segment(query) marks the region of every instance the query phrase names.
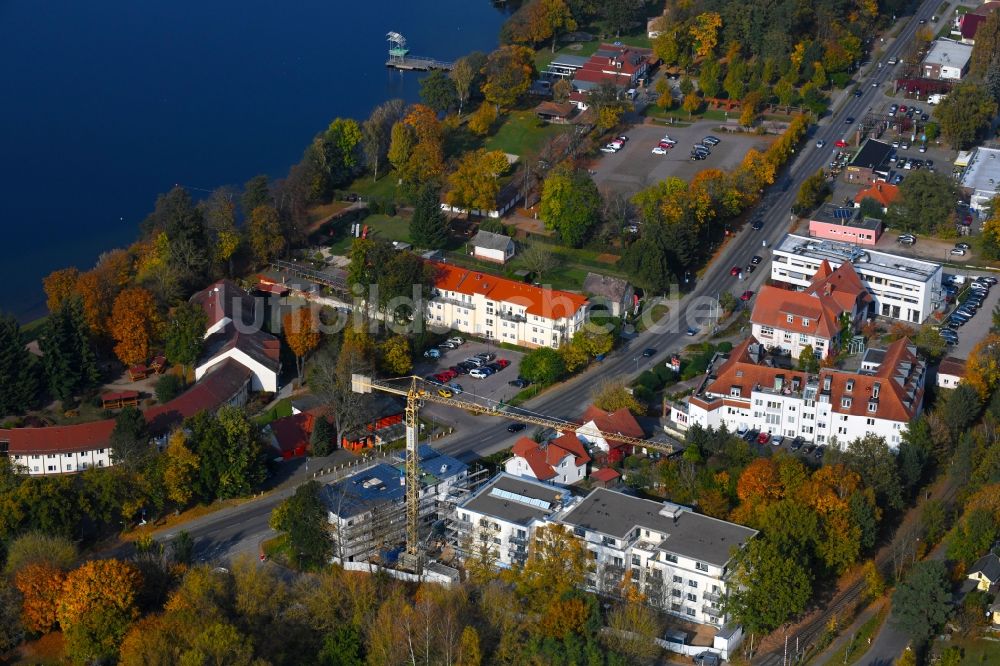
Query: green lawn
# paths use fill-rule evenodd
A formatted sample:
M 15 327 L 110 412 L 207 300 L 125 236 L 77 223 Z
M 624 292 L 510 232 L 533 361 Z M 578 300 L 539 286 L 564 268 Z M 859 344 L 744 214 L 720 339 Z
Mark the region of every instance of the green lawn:
M 1000 642 L 976 637 L 956 637 L 947 642 L 937 642 L 936 647 L 942 651 L 952 646 L 960 647 L 963 651 L 962 664 L 980 664 L 986 666 L 1000 666 Z
M 486 140 L 485 145 L 486 150 L 501 150 L 506 153 L 518 155 L 522 161 L 532 159 L 541 149 L 544 144 L 553 137 L 573 130 L 571 126 L 563 125 L 550 125 L 539 120 L 532 111 L 513 111 L 508 113 L 497 132 Z
M 397 182 L 398 178 L 395 176 L 394 172 L 390 170 L 373 182 L 371 175 L 362 176 L 345 188 L 345 191 L 356 193 L 367 199 L 378 199 L 387 201 L 396 199 Z
M 257 423 L 262 426 L 280 418 L 291 416 L 292 412 L 291 399 L 285 398 L 277 403 L 270 409 L 256 419 Z
M 45 315 L 22 325 L 21 330 L 25 342 L 30 342 L 37 339 L 41 332 L 42 327 L 47 319 L 48 315 Z
M 707 109 L 701 112 L 692 115 L 680 108 L 668 110 L 664 110 L 655 105 L 648 105 L 642 115 L 665 121 L 672 118 L 675 123 L 681 125 L 701 120 L 712 120 L 723 122 L 726 120 L 727 116 L 725 111 L 717 109 Z M 734 117 L 738 117 L 737 111 L 730 114 Z

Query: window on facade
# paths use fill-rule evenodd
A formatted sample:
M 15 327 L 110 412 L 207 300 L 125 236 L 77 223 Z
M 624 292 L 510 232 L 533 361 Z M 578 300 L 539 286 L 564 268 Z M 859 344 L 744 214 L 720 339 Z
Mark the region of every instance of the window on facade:
M 675 589 L 673 590 L 672 591 L 672 596 L 674 597 L 678 597 L 678 598 L 682 596 L 682 594 L 680 590 Z
M 709 569 L 707 564 L 701 562 L 697 562 L 695 566 L 696 566 L 696 569 L 700 571 L 707 572 Z
M 788 314 L 786 319 L 787 323 L 793 323 L 794 319 L 794 316 L 790 314 Z
M 854 381 L 849 379 L 846 383 L 845 387 L 845 391 L 849 392 L 853 392 Z
M 875 419 L 871 418 L 866 418 L 866 425 L 873 426 L 875 425 Z
M 631 561 L 633 566 L 641 566 L 641 560 L 640 556 L 636 555 L 632 555 Z
M 603 544 L 607 546 L 612 546 L 613 548 L 616 544 L 616 540 L 614 538 L 605 536 L 604 538 L 603 536 Z
M 873 386 L 872 391 L 872 397 L 873 399 L 877 399 L 879 397 L 880 383 L 876 382 Z
M 692 608 L 685 608 L 685 611 L 688 616 L 694 617 L 696 614 L 696 610 Z
M 740 397 L 741 395 L 741 387 L 737 386 L 732 386 L 731 388 L 730 395 L 734 397 Z
M 876 401 L 872 400 L 868 402 L 868 411 L 872 413 L 876 412 L 878 403 Z
M 668 553 L 664 553 L 664 558 L 667 562 L 676 563 L 678 562 L 676 555 Z M 675 582 L 679 582 L 681 580 L 677 577 L 675 577 Z
M 683 578 L 681 576 L 675 575 L 672 577 L 673 583 L 677 583 L 678 584 L 683 582 Z
M 694 580 L 688 580 L 688 586 L 693 588 L 697 588 L 698 586 L 698 582 Z
M 842 408 L 850 408 L 852 403 L 852 399 L 849 397 L 842 397 L 841 404 Z
M 771 336 L 773 333 L 773 328 L 768 326 L 762 326 L 760 330 L 761 335 L 766 336 Z

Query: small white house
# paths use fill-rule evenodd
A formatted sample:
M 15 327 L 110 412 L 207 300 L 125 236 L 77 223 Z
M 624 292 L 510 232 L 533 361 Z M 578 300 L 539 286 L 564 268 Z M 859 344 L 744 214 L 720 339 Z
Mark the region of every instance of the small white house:
M 573 433 L 567 433 L 548 442 L 539 443 L 525 437 L 520 438 L 512 448 L 513 457 L 506 461 L 504 471 L 515 476 L 526 477 L 553 484 L 568 485 L 581 481 L 587 475 L 587 465 L 591 459 L 580 439 Z
M 471 242 L 473 249 L 473 256 L 478 259 L 503 264 L 514 257 L 516 250 L 514 241 L 508 236 L 483 230 L 479 230 Z
M 937 386 L 941 388 L 950 389 L 955 389 L 965 376 L 965 361 L 950 356 L 944 358 L 940 363 L 937 370 Z

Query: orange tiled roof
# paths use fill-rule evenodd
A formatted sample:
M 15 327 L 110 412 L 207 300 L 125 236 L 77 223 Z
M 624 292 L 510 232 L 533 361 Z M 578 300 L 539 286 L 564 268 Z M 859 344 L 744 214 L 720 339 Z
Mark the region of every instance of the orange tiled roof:
M 839 326 L 837 319 L 840 309 L 830 297 L 803 292 L 797 292 L 766 285 L 758 293 L 751 317 L 751 322 L 757 324 L 795 333 L 803 333 L 828 339 L 832 339 L 838 332 Z M 792 315 L 792 322 L 788 321 L 788 315 Z
M 625 407 L 613 412 L 607 412 L 591 404 L 581 417 L 584 424 L 593 421 L 598 429 L 606 436 L 609 446 L 617 442 L 611 438 L 615 433 L 629 437 L 640 438 L 644 437 L 645 433 L 632 414 Z
M 964 360 L 949 356 L 942 359 L 938 367 L 938 374 L 945 374 L 960 377 L 964 377 L 966 372 L 966 364 Z
M 512 451 L 515 455 L 524 459 L 528 464 L 536 478 L 543 481 L 556 477 L 556 473 L 551 464 L 547 462 L 545 452 L 539 447 L 538 443 L 525 437 L 521 437 L 515 444 Z
M 579 466 L 587 464 L 591 459 L 579 438 L 574 433 L 567 433 L 542 445 L 526 437 L 521 437 L 512 448 L 512 453 L 516 456 L 523 458 L 528 464 L 536 478 L 540 480 L 548 480 L 558 475 L 555 469 L 567 456 L 574 456 L 574 465 Z
M 819 371 L 818 382 L 820 391 L 828 394 L 833 413 L 873 417 L 906 422 L 916 416 L 922 403 L 924 367 L 909 339 L 903 338 L 891 344 L 886 350 L 878 370 L 873 374 L 867 374 L 826 369 Z M 761 344 L 752 336 L 733 349 L 728 358 L 716 371 L 715 378 L 706 390 L 714 395 L 730 396 L 732 387 L 740 387 L 740 397 L 748 400 L 755 387 L 775 389 L 779 386 L 783 389 L 804 388 L 809 378 L 806 372 L 774 367 L 755 361 L 751 353 L 751 346 Z M 869 397 L 873 396 L 876 383 L 878 387 L 877 407 L 874 413 L 868 410 Z M 841 399 L 846 397 L 852 399 L 846 407 Z M 828 377 L 830 382 L 829 391 L 824 389 Z M 704 407 L 710 408 L 706 398 Z
M 866 198 L 872 199 L 879 203 L 882 207 L 887 207 L 898 197 L 899 191 L 898 187 L 889 183 L 878 181 L 871 187 L 861 191 L 856 196 L 854 201 L 859 204 Z
M 435 286 L 439 291 L 450 291 L 468 295 L 482 295 L 490 300 L 507 303 L 525 308 L 526 313 L 556 320 L 571 317 L 588 302 L 586 297 L 574 293 L 537 287 L 533 285 L 440 262 L 429 262 L 436 269 Z

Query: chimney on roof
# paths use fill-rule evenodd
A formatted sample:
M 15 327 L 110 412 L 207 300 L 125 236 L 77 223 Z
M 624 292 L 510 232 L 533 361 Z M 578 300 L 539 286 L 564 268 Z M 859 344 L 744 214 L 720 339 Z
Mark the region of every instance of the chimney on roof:
M 828 282 L 824 284 L 824 293 L 826 296 L 830 296 L 832 291 L 832 285 Z

